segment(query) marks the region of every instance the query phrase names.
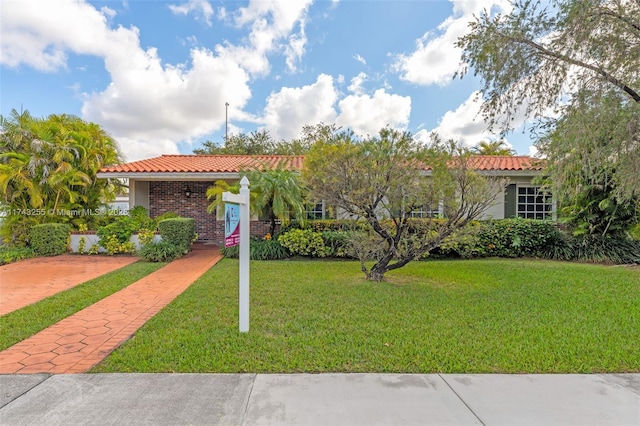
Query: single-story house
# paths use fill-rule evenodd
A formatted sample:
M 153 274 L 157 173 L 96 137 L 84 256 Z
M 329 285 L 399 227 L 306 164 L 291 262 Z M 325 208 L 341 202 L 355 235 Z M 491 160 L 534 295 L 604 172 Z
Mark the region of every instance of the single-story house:
M 293 170 L 301 170 L 305 156 L 255 155 L 163 155 L 158 157 L 102 168 L 98 174 L 98 178 L 110 178 L 127 179 L 129 183 L 129 207 L 139 205 L 147 208 L 152 218 L 167 212 L 174 212 L 184 217 L 194 218 L 199 239 L 220 243 L 224 236 L 224 222 L 221 211 L 217 215 L 206 213 L 210 202 L 206 197 L 206 191 L 217 179 L 232 182 L 239 180 L 241 171 L 256 168 L 265 169 L 283 167 Z M 539 192 L 539 188 L 532 183 L 532 179 L 541 173 L 542 167 L 534 158 L 526 156 L 474 156 L 471 167 L 484 174 L 505 177 L 509 182 L 503 197 L 499 197 L 494 205 L 485 212 L 483 218 L 497 218 L 520 217 L 536 219 L 555 219 L 555 204 L 550 196 Z M 251 235 L 264 235 L 268 230 L 268 222 L 254 217 L 251 224 Z M 316 218 L 324 215 L 324 207 L 318 204 L 310 213 Z

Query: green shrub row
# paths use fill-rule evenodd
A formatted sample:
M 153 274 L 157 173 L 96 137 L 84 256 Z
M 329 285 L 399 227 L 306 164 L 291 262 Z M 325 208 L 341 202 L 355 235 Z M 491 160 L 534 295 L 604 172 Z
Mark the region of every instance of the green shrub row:
M 640 263 L 640 242 L 632 240 L 621 240 L 589 235 L 575 237 L 562 230 L 553 222 L 516 218 L 473 222 L 444 241 L 442 245 L 426 256 L 433 258 L 470 258 L 493 257 L 515 258 L 520 257 L 537 257 L 549 259 L 606 262 L 621 264 Z M 276 240 L 291 256 L 330 257 L 347 258 L 352 256 L 351 235 L 366 228 L 363 224 L 355 221 L 324 220 L 307 222 L 303 228 L 298 224 L 289 224 Z M 436 226 L 440 221 L 417 219 L 412 221 L 409 231 L 416 238 Z M 262 244 L 252 242 L 252 254 L 254 244 Z
M 442 245 L 431 254 L 436 256 L 468 258 L 479 257 L 500 257 L 513 258 L 526 256 L 539 257 L 544 257 L 549 248 L 565 242 L 563 234 L 553 222 L 515 218 L 511 219 L 493 220 L 482 222 L 476 222 L 446 239 Z

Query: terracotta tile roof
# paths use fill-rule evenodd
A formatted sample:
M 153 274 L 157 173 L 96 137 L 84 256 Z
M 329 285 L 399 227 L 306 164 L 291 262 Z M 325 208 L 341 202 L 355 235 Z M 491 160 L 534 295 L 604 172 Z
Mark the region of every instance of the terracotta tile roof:
M 527 156 L 500 156 L 478 155 L 471 158 L 471 167 L 480 171 L 538 171 L 543 169 L 543 163 L 541 160 Z
M 283 168 L 294 170 L 301 170 L 304 156 L 258 155 L 254 156 L 244 155 L 162 155 L 162 156 L 104 168 L 99 171 L 105 173 L 218 173 L 232 173 L 255 168 L 274 169 L 279 165 Z
M 236 173 L 248 169 L 262 168 L 267 169 L 273 169 L 278 166 L 292 170 L 301 170 L 305 156 L 267 155 L 258 155 L 254 156 L 244 155 L 162 155 L 162 156 L 104 168 L 99 171 L 103 173 Z M 538 171 L 543 169 L 540 160 L 526 156 L 474 156 L 471 160 L 472 168 L 482 171 Z

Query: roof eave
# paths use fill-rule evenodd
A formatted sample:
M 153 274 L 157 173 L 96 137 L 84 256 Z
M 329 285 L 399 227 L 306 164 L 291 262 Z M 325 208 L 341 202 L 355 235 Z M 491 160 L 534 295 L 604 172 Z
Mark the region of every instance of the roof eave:
M 176 180 L 189 181 L 231 179 L 240 179 L 240 173 L 236 172 L 99 172 L 97 174 L 97 178 L 107 179 L 108 178 L 127 178 L 131 180 L 159 181 Z
M 481 175 L 491 176 L 510 177 L 531 177 L 540 175 L 542 172 L 542 170 L 475 170 Z M 430 170 L 426 170 L 421 173 L 426 176 L 430 176 L 433 172 Z

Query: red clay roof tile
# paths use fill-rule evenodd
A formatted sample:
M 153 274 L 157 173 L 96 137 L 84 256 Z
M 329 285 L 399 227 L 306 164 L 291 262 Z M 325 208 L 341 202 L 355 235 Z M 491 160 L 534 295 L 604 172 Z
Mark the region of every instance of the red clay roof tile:
M 279 166 L 286 169 L 301 170 L 304 156 L 258 155 L 254 156 L 244 155 L 162 155 L 162 156 L 109 167 L 100 170 L 104 173 L 203 173 L 233 173 L 248 169 L 274 169 Z
M 543 166 L 541 160 L 526 156 L 504 156 L 479 155 L 471 157 L 471 164 L 472 168 L 482 171 L 537 171 L 542 170 Z
M 162 156 L 104 168 L 99 171 L 105 173 L 235 173 L 249 169 L 274 169 L 279 166 L 286 169 L 295 170 L 301 170 L 305 156 L 268 155 L 163 155 Z M 526 156 L 474 156 L 471 160 L 472 168 L 482 171 L 538 171 L 542 169 L 542 164 L 539 160 Z

